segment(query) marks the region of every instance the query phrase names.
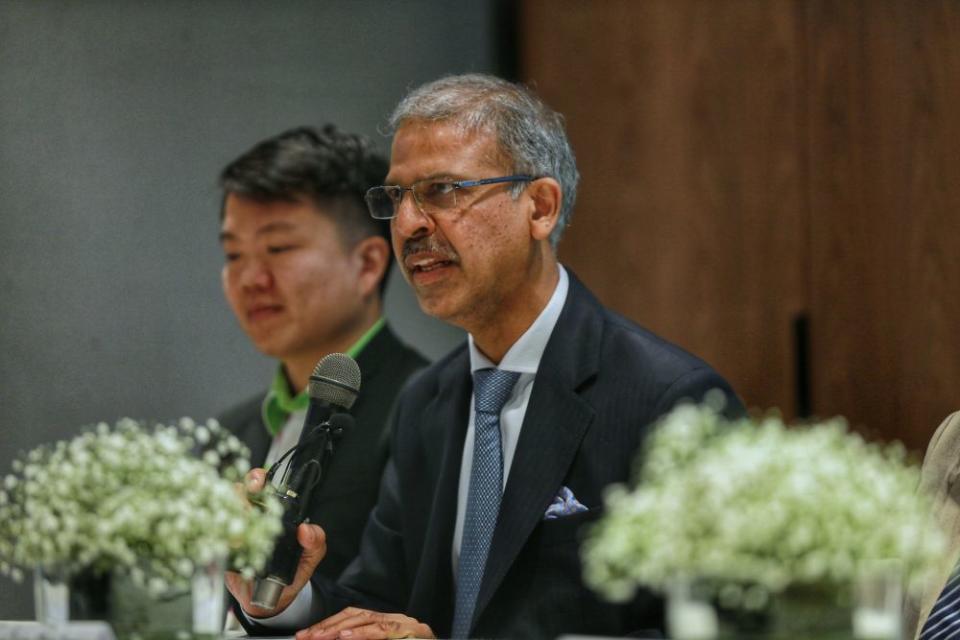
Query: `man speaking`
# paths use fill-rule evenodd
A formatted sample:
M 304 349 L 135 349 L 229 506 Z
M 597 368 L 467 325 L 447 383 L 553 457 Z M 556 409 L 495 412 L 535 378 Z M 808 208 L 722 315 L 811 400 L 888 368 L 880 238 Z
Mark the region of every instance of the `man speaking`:
M 393 419 L 391 457 L 357 557 L 336 583 L 311 572 L 323 555 L 323 533 L 306 525 L 300 530 L 307 549 L 297 578 L 282 601 L 287 610 L 259 621 L 274 628 L 306 627 L 297 638 L 474 637 L 554 637 L 562 633 L 618 635 L 662 629 L 662 602 L 648 593 L 626 606 L 604 603 L 583 585 L 579 555 L 579 529 L 601 515 L 603 487 L 630 478 L 633 456 L 655 420 L 682 399 L 697 400 L 714 387 L 726 392 L 730 412 L 743 410 L 728 384 L 705 363 L 603 307 L 556 257 L 556 246 L 571 216 L 579 175 L 560 117 L 526 88 L 485 75 L 446 77 L 412 91 L 398 106 L 391 119 L 395 133 L 386 185 L 370 189 L 366 198 L 373 218 L 390 220 L 395 255 L 423 310 L 468 331 L 468 342 L 418 375 L 401 393 Z M 228 585 L 251 616 L 268 614 L 252 607 L 240 577 L 231 574 Z

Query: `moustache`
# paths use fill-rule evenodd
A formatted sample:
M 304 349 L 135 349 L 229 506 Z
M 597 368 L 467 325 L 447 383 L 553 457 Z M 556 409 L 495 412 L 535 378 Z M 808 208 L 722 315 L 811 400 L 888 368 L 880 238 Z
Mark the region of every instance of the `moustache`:
M 402 258 L 405 259 L 411 255 L 422 253 L 429 253 L 434 254 L 446 260 L 453 261 L 458 260 L 458 256 L 451 246 L 438 240 L 433 236 L 428 237 L 412 238 L 405 241 L 402 248 Z

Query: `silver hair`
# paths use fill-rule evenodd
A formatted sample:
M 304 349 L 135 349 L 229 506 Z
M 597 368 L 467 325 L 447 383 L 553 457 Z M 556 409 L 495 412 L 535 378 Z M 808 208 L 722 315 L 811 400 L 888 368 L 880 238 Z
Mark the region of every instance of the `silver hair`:
M 408 120 L 455 121 L 468 132 L 490 132 L 495 134 L 500 151 L 512 165 L 512 173 L 554 178 L 561 184 L 562 201 L 557 223 L 550 236 L 551 245 L 555 248 L 571 218 L 579 177 L 574 155 L 566 135 L 562 116 L 548 107 L 527 87 L 484 74 L 466 74 L 444 77 L 416 88 L 406 95 L 391 115 L 389 122 L 394 131 Z M 514 197 L 518 196 L 525 185 L 521 184 L 514 187 Z

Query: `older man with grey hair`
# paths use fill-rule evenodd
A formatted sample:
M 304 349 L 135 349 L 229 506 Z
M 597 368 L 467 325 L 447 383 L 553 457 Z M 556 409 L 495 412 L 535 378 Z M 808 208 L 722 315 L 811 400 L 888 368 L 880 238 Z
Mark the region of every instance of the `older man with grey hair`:
M 377 504 L 366 526 L 358 557 L 335 583 L 312 572 L 324 553 L 324 535 L 320 527 L 303 525 L 299 533 L 305 551 L 296 580 L 282 595 L 279 614 L 251 606 L 248 587 L 234 575 L 229 586 L 246 613 L 247 631 L 261 633 L 306 626 L 296 638 L 479 637 L 554 637 L 564 632 L 602 635 L 655 634 L 663 627 L 662 602 L 648 592 L 621 606 L 603 602 L 583 584 L 578 550 L 583 526 L 602 514 L 604 487 L 629 478 L 634 456 L 655 420 L 682 400 L 699 400 L 712 388 L 726 393 L 730 413 L 743 411 L 730 386 L 704 362 L 604 308 L 556 257 L 556 245 L 570 218 L 579 176 L 561 118 L 527 88 L 482 74 L 446 77 L 410 92 L 393 113 L 394 138 L 387 184 L 369 190 L 366 201 L 374 218 L 391 220 L 392 241 L 401 268 L 425 312 L 467 330 L 467 342 L 417 376 L 401 394 L 392 422 L 392 448 Z

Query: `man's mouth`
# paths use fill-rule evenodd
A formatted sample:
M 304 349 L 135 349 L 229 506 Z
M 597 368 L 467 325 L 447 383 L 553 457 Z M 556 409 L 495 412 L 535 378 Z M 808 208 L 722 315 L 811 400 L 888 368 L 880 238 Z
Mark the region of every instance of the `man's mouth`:
M 254 322 L 272 317 L 278 314 L 282 311 L 282 306 L 279 304 L 258 304 L 247 309 L 247 319 Z
M 416 273 L 427 272 L 453 265 L 459 262 L 456 254 L 451 247 L 438 241 L 432 237 L 411 239 L 403 245 L 403 264 L 410 273 Z
M 408 270 L 412 273 L 419 273 L 430 272 L 444 267 L 453 265 L 454 261 L 450 259 L 435 257 L 426 257 L 421 256 L 407 259 L 406 263 Z

